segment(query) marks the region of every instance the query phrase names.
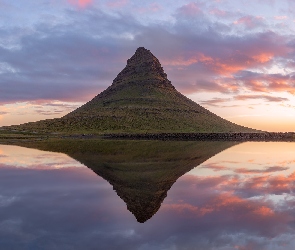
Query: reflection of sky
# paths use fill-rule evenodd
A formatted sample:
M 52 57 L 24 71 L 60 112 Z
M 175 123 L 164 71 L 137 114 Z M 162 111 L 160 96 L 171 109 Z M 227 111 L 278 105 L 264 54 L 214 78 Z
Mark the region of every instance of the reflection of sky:
M 16 167 L 37 168 L 44 168 L 42 169 L 48 168 L 52 169 L 52 168 L 75 167 L 86 167 L 69 157 L 63 154 L 59 153 L 46 152 L 34 149 L 30 149 L 28 148 L 5 145 L 0 145 L 0 167 L 7 165 L 12 165 Z
M 193 242 L 199 249 L 294 249 L 295 243 L 294 237 L 295 232 L 294 221 L 294 207 L 295 201 L 293 193 L 295 189 L 295 143 L 267 143 L 247 142 L 226 150 L 205 162 L 182 177 L 177 181 L 169 192 L 160 212 L 155 217 L 163 215 L 170 219 L 177 226 L 181 233 L 176 236 L 179 241 L 183 240 L 187 245 L 192 244 L 190 237 L 194 237 Z
M 294 170 L 290 167 L 295 167 L 295 144 L 286 142 L 247 142 L 226 150 L 205 162 L 197 168 L 194 169 L 189 173 L 198 176 L 214 176 L 228 173 L 245 174 L 243 175 L 256 174 L 275 174 L 276 172 L 280 174 L 291 174 Z
M 213 157 L 179 179 L 172 187 L 157 214 L 144 224 L 137 223 L 135 218 L 127 209 L 125 204 L 112 189 L 111 185 L 88 169 L 65 155 L 10 146 L 0 146 L 0 249 L 156 249 L 294 249 L 295 219 L 293 190 L 295 186 L 295 158 L 291 157 L 295 147 L 295 143 L 244 143 L 229 149 Z M 65 164 L 59 169 L 52 166 Z M 21 164 L 14 164 L 18 159 Z

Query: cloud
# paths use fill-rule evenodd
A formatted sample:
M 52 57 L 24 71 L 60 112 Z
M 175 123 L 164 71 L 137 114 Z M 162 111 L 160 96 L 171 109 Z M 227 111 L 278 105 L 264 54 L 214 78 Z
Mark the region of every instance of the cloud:
M 177 14 L 181 16 L 188 17 L 194 17 L 198 15 L 202 15 L 203 13 L 201 9 L 201 5 L 200 7 L 199 4 L 198 4 L 194 2 L 191 2 L 185 5 L 184 5 L 177 10 Z
M 272 217 L 276 215 L 273 210 L 265 205 L 259 204 L 245 200 L 233 195 L 227 194 L 221 194 L 215 196 L 207 202 L 205 206 L 197 207 L 199 206 L 194 206 L 187 204 L 175 204 L 169 205 L 165 207 L 167 210 L 171 209 L 176 210 L 181 213 L 187 213 L 186 217 L 195 216 L 201 217 L 208 216 L 221 211 L 226 212 L 226 210 L 231 210 L 233 214 L 240 213 L 245 215 L 243 219 L 247 219 L 253 220 L 254 218 L 258 218 L 263 220 L 263 217 Z
M 249 16 L 244 16 L 239 18 L 238 20 L 234 21 L 234 24 L 237 25 L 241 25 L 241 24 L 245 26 L 245 28 L 250 29 L 259 28 L 257 27 L 262 27 L 266 24 L 264 24 L 264 19 L 262 17 L 258 17 L 247 15 Z
M 0 103 L 6 103 L 43 100 L 80 101 L 86 101 L 93 97 L 107 87 L 123 67 L 125 63 L 120 61 L 120 54 L 117 49 L 113 49 L 110 44 L 107 48 L 107 40 L 95 38 L 92 33 L 82 32 L 88 30 L 87 23 L 77 26 L 73 29 L 71 23 L 63 27 L 61 26 L 52 27 L 45 24 L 38 27 L 36 31 L 26 35 L 19 41 L 19 49 L 10 49 L 0 48 L 2 59 L 14 68 L 16 72 L 6 72 L 0 75 L 2 83 L 0 87 L 1 92 Z M 89 16 L 73 11 L 70 15 L 72 19 L 86 17 L 94 21 L 99 23 L 107 29 L 111 23 L 118 21 L 123 24 L 125 21 L 98 12 Z M 112 46 L 116 47 L 118 42 L 124 43 L 125 37 L 117 37 L 114 41 Z M 109 32 L 108 36 L 113 36 Z M 116 28 L 120 29 L 119 24 Z M 27 58 L 33 59 L 28 61 Z
M 210 100 L 201 101 L 201 104 L 212 106 L 219 106 L 219 108 L 221 104 L 228 103 L 230 101 L 232 101 L 232 99 L 228 98 L 214 98 Z
M 241 174 L 237 179 L 236 173 L 216 176 L 192 176 L 188 175 L 184 176 L 175 183 L 169 194 L 169 202 L 167 199 L 159 212 L 161 216 L 158 217 L 158 224 L 160 228 L 162 223 L 166 221 L 178 226 L 177 230 L 170 229 L 169 235 L 176 235 L 175 241 L 183 247 L 193 245 L 201 249 L 222 248 L 237 245 L 244 247 L 251 245 L 251 249 L 260 249 L 261 247 L 272 248 L 277 248 L 279 239 L 285 235 L 294 232 L 294 226 L 288 226 L 293 217 L 293 213 L 289 208 L 293 202 L 282 199 L 278 206 L 269 199 L 265 199 L 264 194 L 268 195 L 273 193 L 269 189 L 268 181 L 272 181 L 272 176 L 265 176 L 260 179 L 262 183 L 255 177 Z M 257 187 L 265 188 L 264 190 L 256 191 L 252 190 L 246 183 L 254 183 L 258 182 Z M 292 179 L 287 182 L 292 184 Z M 291 188 L 286 194 L 290 194 Z M 185 190 L 191 190 L 191 192 L 185 192 Z M 226 237 L 226 235 L 231 235 L 231 237 Z M 294 244 L 289 242 L 290 246 Z
M 263 99 L 270 102 L 281 102 L 290 100 L 288 98 L 278 97 L 271 96 L 265 95 L 239 95 L 234 97 L 235 100 L 244 100 L 259 99 Z
M 275 16 L 275 18 L 274 16 L 275 20 L 284 20 L 288 19 L 288 16 Z
M 203 164 L 201 168 L 206 168 L 214 170 L 212 171 L 217 171 L 228 170 L 228 168 L 224 166 L 216 164 L 217 163 L 212 163 L 210 164 L 204 165 Z
M 292 74 L 285 74 L 287 75 L 279 74 L 269 74 L 259 73 L 248 71 L 242 71 L 240 72 L 234 76 L 237 81 L 238 81 L 251 91 L 260 92 L 288 92 L 294 95 L 295 91 L 295 86 L 294 82 L 295 76 Z
M 255 174 L 270 173 L 282 171 L 288 170 L 290 168 L 288 167 L 274 166 L 263 169 L 255 169 L 241 168 L 235 169 L 235 172 L 241 174 Z
M 32 105 L 31 106 L 31 110 L 32 108 L 33 112 L 41 115 L 50 115 L 48 116 L 54 115 L 58 115 L 66 113 L 64 112 L 69 112 L 81 106 L 81 103 L 71 103 L 73 104 L 67 103 L 62 103 L 50 102 L 46 102 L 43 100 L 39 101 L 33 101 L 26 104 Z
M 84 8 L 92 4 L 93 0 L 66 0 L 71 4 L 77 6 L 81 8 Z
M 213 8 L 208 12 L 213 15 L 214 15 L 219 18 L 229 18 L 236 17 L 240 14 L 236 12 L 225 11 L 227 10 L 222 10 L 216 7 L 215 7 Z
M 141 6 L 136 8 L 135 11 L 142 14 L 151 13 L 156 13 L 162 10 L 164 8 L 158 3 L 152 3 L 147 6 L 143 6 L 145 7 Z
M 115 0 L 117 1 L 113 1 L 107 2 L 107 6 L 111 8 L 119 8 L 124 6 L 128 4 L 129 2 L 129 0 Z
M 111 241 L 102 242 L 103 237 L 99 232 L 103 232 L 106 228 L 107 222 L 103 222 L 102 214 L 111 218 L 120 218 L 124 213 L 119 216 L 116 215 L 120 206 L 117 201 L 118 198 L 110 185 L 105 181 L 87 168 L 80 168 L 76 171 L 73 169 L 60 169 L 56 170 L 1 168 L 0 166 L 0 170 L 2 178 L 0 186 L 2 191 L 0 198 L 0 204 L 2 212 L 0 219 L 0 234 L 3 238 L 1 245 L 11 249 L 15 249 L 21 247 L 29 247 L 47 249 L 57 246 L 63 248 L 79 249 L 84 248 L 96 248 L 97 244 L 101 246 Z M 110 236 L 114 240 L 112 233 L 123 230 L 121 226 L 115 230 L 108 231 L 106 235 Z M 103 201 L 111 206 L 108 209 L 99 205 Z M 75 220 L 69 219 L 74 216 Z M 35 239 L 39 239 L 36 243 Z
M 9 27 L 0 29 L 1 41 L 0 51 L 1 57 L 0 69 L 1 91 L 0 104 L 20 102 L 43 101 L 49 102 L 56 100 L 60 101 L 83 102 L 87 101 L 110 85 L 115 77 L 124 68 L 127 59 L 131 57 L 137 47 L 144 46 L 149 49 L 160 59 L 168 76 L 177 89 L 187 94 L 199 92 L 239 93 L 244 87 L 253 92 L 286 91 L 294 94 L 294 76 L 253 72 L 252 69 L 265 71 L 279 60 L 281 65 L 292 66 L 295 50 L 294 42 L 287 35 L 283 35 L 267 30 L 254 31 L 236 35 L 232 26 L 221 21 L 212 21 L 205 12 L 207 7 L 202 3 L 189 3 L 177 9 L 174 13 L 174 22 L 151 23 L 143 24 L 138 17 L 124 13 L 108 14 L 90 5 L 85 11 L 67 10 L 63 13 L 65 22 L 58 22 L 54 23 L 45 20 L 36 24 L 32 29 Z M 11 41 L 8 47 L 6 41 Z
M 228 105 L 230 103 L 236 101 L 256 100 L 257 99 L 264 100 L 268 102 L 286 102 L 290 100 L 288 98 L 271 96 L 269 95 L 238 95 L 240 94 L 236 95 L 231 98 L 214 98 L 207 100 L 201 101 L 200 103 L 205 105 L 221 107 L 231 107 L 234 105 Z M 227 105 L 223 105 L 223 104 L 227 104 Z

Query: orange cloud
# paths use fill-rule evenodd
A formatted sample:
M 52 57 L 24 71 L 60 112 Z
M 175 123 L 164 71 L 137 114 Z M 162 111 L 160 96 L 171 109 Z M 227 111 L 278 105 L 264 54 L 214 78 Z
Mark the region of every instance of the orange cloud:
M 214 58 L 206 55 L 202 53 L 194 53 L 196 54 L 186 58 L 184 56 L 180 56 L 171 60 L 165 61 L 164 62 L 165 65 L 178 66 L 189 66 L 196 63 L 201 63 L 205 65 L 222 74 L 226 74 L 235 72 L 240 70 L 244 68 L 244 67 L 237 65 L 229 65 L 225 63 L 221 63 L 219 58 Z
M 162 209 L 169 210 L 173 210 L 179 213 L 188 215 L 189 216 L 196 216 L 200 217 L 221 211 L 231 211 L 231 213 L 235 213 L 240 214 L 241 211 L 243 211 L 244 217 L 250 218 L 253 217 L 257 218 L 257 215 L 261 219 L 266 217 L 275 216 L 275 214 L 273 210 L 265 205 L 262 205 L 262 203 L 248 200 L 226 193 L 224 194 L 219 194 L 215 196 L 210 200 L 206 203 L 200 206 L 195 206 L 187 203 L 181 204 L 164 204 Z
M 255 55 L 251 58 L 255 59 L 253 60 L 259 63 L 265 63 L 271 61 L 274 56 L 273 53 L 268 53 L 262 52 L 261 54 Z
M 282 174 L 272 175 L 276 172 L 287 170 L 287 167 L 276 166 L 263 169 L 251 170 L 247 170 L 243 168 L 234 169 L 234 172 L 240 176 L 232 175 L 226 175 L 218 177 L 214 176 L 199 177 L 193 176 L 187 176 L 185 181 L 190 182 L 195 184 L 196 188 L 201 190 L 202 188 L 205 193 L 205 189 L 217 191 L 222 192 L 225 198 L 222 201 L 221 197 L 218 203 L 223 207 L 225 202 L 231 203 L 229 202 L 236 201 L 233 203 L 237 203 L 239 197 L 232 197 L 229 199 L 229 194 L 225 192 L 228 190 L 236 190 L 240 192 L 263 194 L 267 194 L 271 193 L 275 194 L 288 193 L 295 188 L 295 172 L 291 173 L 292 174 L 286 176 Z M 257 174 L 257 173 L 261 175 L 257 176 L 253 176 L 249 174 Z
M 274 74 L 272 75 L 262 74 L 260 75 L 254 75 L 252 79 L 250 78 L 246 79 L 248 78 L 243 79 L 244 85 L 253 91 L 262 92 L 278 91 L 281 92 L 288 92 L 292 94 L 295 94 L 295 89 L 293 84 L 293 80 L 291 76 L 285 75 Z
M 290 85 L 289 81 L 283 80 L 274 80 L 270 82 L 269 87 L 270 88 L 275 91 L 284 91 L 288 92 L 292 94 L 295 94 L 295 90 L 294 86 Z
M 265 206 L 262 206 L 258 208 L 253 211 L 253 213 L 258 215 L 261 216 L 272 216 L 274 215 L 274 211 L 271 209 Z
M 246 56 L 242 55 L 238 52 L 230 57 L 226 58 L 222 58 L 210 56 L 199 52 L 195 53 L 191 52 L 189 56 L 179 56 L 175 58 L 169 58 L 168 60 L 164 60 L 163 63 L 164 65 L 175 66 L 189 66 L 195 64 L 200 63 L 218 74 L 223 75 L 229 76 L 239 71 L 258 66 L 258 65 L 267 63 L 271 61 L 274 57 L 274 53 L 270 52 L 260 51 L 253 51 L 251 56 L 251 52 Z M 239 59 L 243 56 L 243 60 Z

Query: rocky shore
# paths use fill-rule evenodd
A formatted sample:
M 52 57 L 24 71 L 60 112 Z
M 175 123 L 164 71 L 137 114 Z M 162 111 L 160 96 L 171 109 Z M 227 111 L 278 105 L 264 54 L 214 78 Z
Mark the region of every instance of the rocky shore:
M 223 141 L 295 141 L 295 133 L 293 132 L 282 133 L 268 132 L 264 132 L 260 133 L 157 133 L 135 134 L 108 134 L 104 135 L 105 138 L 122 139 L 131 139 L 158 140 L 181 140 L 204 141 L 212 140 Z

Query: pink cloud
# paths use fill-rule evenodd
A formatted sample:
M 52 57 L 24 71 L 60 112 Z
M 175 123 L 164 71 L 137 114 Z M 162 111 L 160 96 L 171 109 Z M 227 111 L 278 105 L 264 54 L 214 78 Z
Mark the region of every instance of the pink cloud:
M 212 14 L 219 17 L 226 17 L 228 13 L 229 12 L 221 10 L 219 9 L 215 8 L 211 10 L 210 13 L 211 14 Z
M 194 206 L 190 204 L 186 203 L 180 204 L 164 204 L 163 209 L 167 211 L 172 210 L 178 213 L 184 214 L 189 217 L 196 217 L 194 216 L 202 217 L 207 215 L 210 216 L 219 213 L 225 213 L 230 212 L 234 216 L 240 215 L 240 220 L 252 220 L 250 221 L 259 220 L 270 220 L 268 219 L 276 220 L 277 215 L 272 208 L 268 207 L 266 203 L 252 201 L 238 197 L 229 193 L 222 193 L 215 195 L 209 199 L 208 199 L 206 203 L 198 206 Z
M 210 169 L 214 171 L 217 171 L 228 170 L 228 168 L 224 166 L 216 164 L 217 163 L 210 163 L 212 164 L 208 164 L 201 167 L 201 168 L 205 168 Z
M 115 0 L 117 1 L 112 1 L 107 3 L 107 6 L 111 8 L 119 8 L 124 6 L 128 4 L 129 2 L 129 0 Z
M 162 8 L 159 4 L 155 3 L 151 3 L 149 6 L 145 7 L 138 8 L 137 10 L 139 13 L 143 13 L 156 12 L 160 11 Z
M 152 3 L 150 6 L 150 9 L 155 12 L 160 11 L 162 9 L 161 6 L 156 3 Z
M 239 174 L 239 176 L 234 175 L 212 176 L 208 176 L 204 177 L 200 176 L 186 176 L 181 180 L 185 183 L 191 183 L 188 185 L 193 185 L 196 189 L 200 190 L 204 193 L 213 191 L 216 192 L 221 192 L 221 194 L 227 194 L 228 191 L 234 191 L 246 197 L 251 196 L 267 194 L 271 193 L 275 194 L 279 194 L 288 193 L 295 188 L 295 172 L 292 173 L 286 176 L 277 172 L 282 171 L 288 169 L 285 167 L 276 166 L 274 167 L 270 167 L 263 169 L 252 170 L 248 170 L 243 168 L 233 169 L 233 173 Z M 259 176 L 252 175 L 254 174 L 259 174 Z M 274 175 L 275 171 L 278 174 Z M 224 204 L 223 202 L 217 202 L 219 203 Z M 237 197 L 234 199 L 237 200 Z
M 234 21 L 234 24 L 239 25 L 239 24 L 243 24 L 246 28 L 251 29 L 258 27 L 263 25 L 263 18 L 261 17 L 247 16 L 245 16 L 238 19 L 239 20 Z
M 84 8 L 92 4 L 93 0 L 68 0 L 69 3 L 73 5 L 77 6 L 81 8 Z
M 164 65 L 185 67 L 193 65 L 201 65 L 209 71 L 219 75 L 230 76 L 240 71 L 255 68 L 260 68 L 271 64 L 275 58 L 286 56 L 291 50 L 285 45 L 286 41 L 282 38 L 273 33 L 264 33 L 257 36 L 259 37 L 254 37 L 246 43 L 242 41 L 238 41 L 239 43 L 228 45 L 226 46 L 232 46 L 231 50 L 225 49 L 223 45 L 219 45 L 219 49 L 215 50 L 214 44 L 211 45 L 213 49 L 208 51 L 203 50 L 195 51 L 191 50 L 185 51 L 178 51 L 178 55 L 170 55 L 163 60 L 162 61 Z
M 266 74 L 252 73 L 248 72 L 241 75 L 242 76 L 237 76 L 236 79 L 237 80 L 242 83 L 245 87 L 252 91 L 259 92 L 288 92 L 292 94 L 295 94 L 294 76 L 290 75 L 274 74 Z
M 241 174 L 256 174 L 271 173 L 275 172 L 284 171 L 289 169 L 288 167 L 274 166 L 273 167 L 269 167 L 265 169 L 256 169 L 240 168 L 236 169 L 235 172 Z
M 275 18 L 274 16 L 275 20 L 284 20 L 288 19 L 288 16 L 275 16 Z
M 277 97 L 266 95 L 239 95 L 234 97 L 235 100 L 246 100 L 259 99 L 263 99 L 270 102 L 279 102 L 288 101 L 289 99 L 287 98 Z
M 192 2 L 190 3 L 185 5 L 180 8 L 179 7 L 178 13 L 179 13 L 184 16 L 195 16 L 201 14 L 202 14 L 202 10 L 200 8 L 196 3 Z
M 232 60 L 230 58 L 228 62 L 222 58 L 213 57 L 200 52 L 196 52 L 195 54 L 191 53 L 192 54 L 188 57 L 183 56 L 179 56 L 175 58 L 167 60 L 168 61 L 163 61 L 163 64 L 167 65 L 178 66 L 189 66 L 193 64 L 199 63 L 202 64 L 213 71 L 222 75 L 228 75 L 232 73 L 237 72 L 245 68 L 246 68 L 246 66 L 242 64 L 237 64 L 233 62 L 229 62 Z M 252 59 L 255 60 L 255 58 Z

